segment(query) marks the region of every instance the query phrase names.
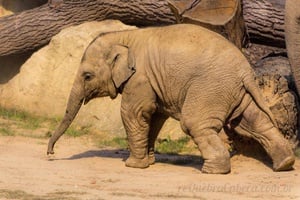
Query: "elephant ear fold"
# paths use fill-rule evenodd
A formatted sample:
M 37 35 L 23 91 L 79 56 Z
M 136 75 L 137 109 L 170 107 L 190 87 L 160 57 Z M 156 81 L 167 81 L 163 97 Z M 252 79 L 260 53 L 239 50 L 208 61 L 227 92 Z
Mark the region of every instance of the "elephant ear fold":
M 131 53 L 129 48 L 125 46 L 121 45 L 116 45 L 114 46 L 113 46 L 109 56 L 109 61 L 111 62 L 112 70 L 112 78 L 116 88 L 118 88 L 132 76 L 135 72 L 136 71 L 135 66 L 135 61 L 133 56 Z

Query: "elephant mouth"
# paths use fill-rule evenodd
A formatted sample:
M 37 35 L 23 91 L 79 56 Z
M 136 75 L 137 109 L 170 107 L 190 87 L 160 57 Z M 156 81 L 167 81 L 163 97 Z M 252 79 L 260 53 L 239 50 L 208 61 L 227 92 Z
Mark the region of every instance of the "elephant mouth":
M 93 89 L 95 90 L 92 90 L 89 94 L 85 95 L 84 101 L 84 105 L 85 105 L 91 100 L 94 98 L 98 97 L 99 95 L 99 90 L 97 89 Z

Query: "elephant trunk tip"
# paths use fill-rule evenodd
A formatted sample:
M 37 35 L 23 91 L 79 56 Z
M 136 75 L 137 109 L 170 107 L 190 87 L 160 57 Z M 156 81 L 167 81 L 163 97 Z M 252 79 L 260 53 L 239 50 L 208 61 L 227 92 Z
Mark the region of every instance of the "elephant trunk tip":
M 52 150 L 48 150 L 47 153 L 47 155 L 53 155 L 54 153 L 54 151 Z
M 57 130 L 51 137 L 49 140 L 48 144 L 47 155 L 52 154 L 54 154 L 54 149 L 53 151 L 56 141 L 57 143 L 57 141 L 61 136 L 64 132 L 65 131 L 58 132 Z
M 78 112 L 84 100 L 83 89 L 80 87 L 73 86 L 72 90 L 70 94 L 66 109 L 65 114 L 60 124 L 52 135 L 49 141 L 48 146 L 47 155 L 52 154 L 54 154 L 54 150 L 53 152 L 54 146 L 55 144 L 58 140 L 65 132 L 71 124 Z
M 55 143 L 52 139 L 52 137 L 49 141 L 48 146 L 47 155 L 52 154 L 54 154 L 54 149 L 53 151 Z

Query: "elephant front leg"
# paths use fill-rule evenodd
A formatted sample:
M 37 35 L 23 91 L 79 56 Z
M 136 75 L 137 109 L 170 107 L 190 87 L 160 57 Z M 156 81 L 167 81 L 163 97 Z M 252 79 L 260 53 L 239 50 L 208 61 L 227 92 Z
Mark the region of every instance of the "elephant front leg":
M 146 168 L 149 166 L 148 147 L 148 138 L 152 114 L 155 112 L 156 107 L 154 103 L 150 102 L 142 102 L 136 101 L 135 105 L 122 105 L 121 115 L 125 129 L 127 134 L 129 147 L 130 151 L 130 155 L 124 164 L 128 167 L 141 168 Z

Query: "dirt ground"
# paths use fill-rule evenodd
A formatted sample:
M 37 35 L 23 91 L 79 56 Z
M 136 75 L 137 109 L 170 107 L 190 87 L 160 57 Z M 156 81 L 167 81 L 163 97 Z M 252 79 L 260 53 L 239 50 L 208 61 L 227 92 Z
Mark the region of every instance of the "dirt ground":
M 296 160 L 295 170 L 287 172 L 275 172 L 269 167 L 270 163 L 263 162 L 257 159 L 240 155 L 231 158 L 232 170 L 230 174 L 224 175 L 216 175 L 202 174 L 199 169 L 201 165 L 200 157 L 181 155 L 157 155 L 158 163 L 146 169 L 136 169 L 124 167 L 124 160 L 128 155 L 128 151 L 113 149 L 98 149 L 88 137 L 78 138 L 64 137 L 57 143 L 55 156 L 51 157 L 46 156 L 47 139 L 40 139 L 18 136 L 1 136 L 0 141 L 0 199 L 64 199 L 68 200 L 75 199 L 97 200 L 104 199 L 128 199 L 132 200 L 143 199 L 221 199 L 273 199 L 300 199 L 300 159 Z

